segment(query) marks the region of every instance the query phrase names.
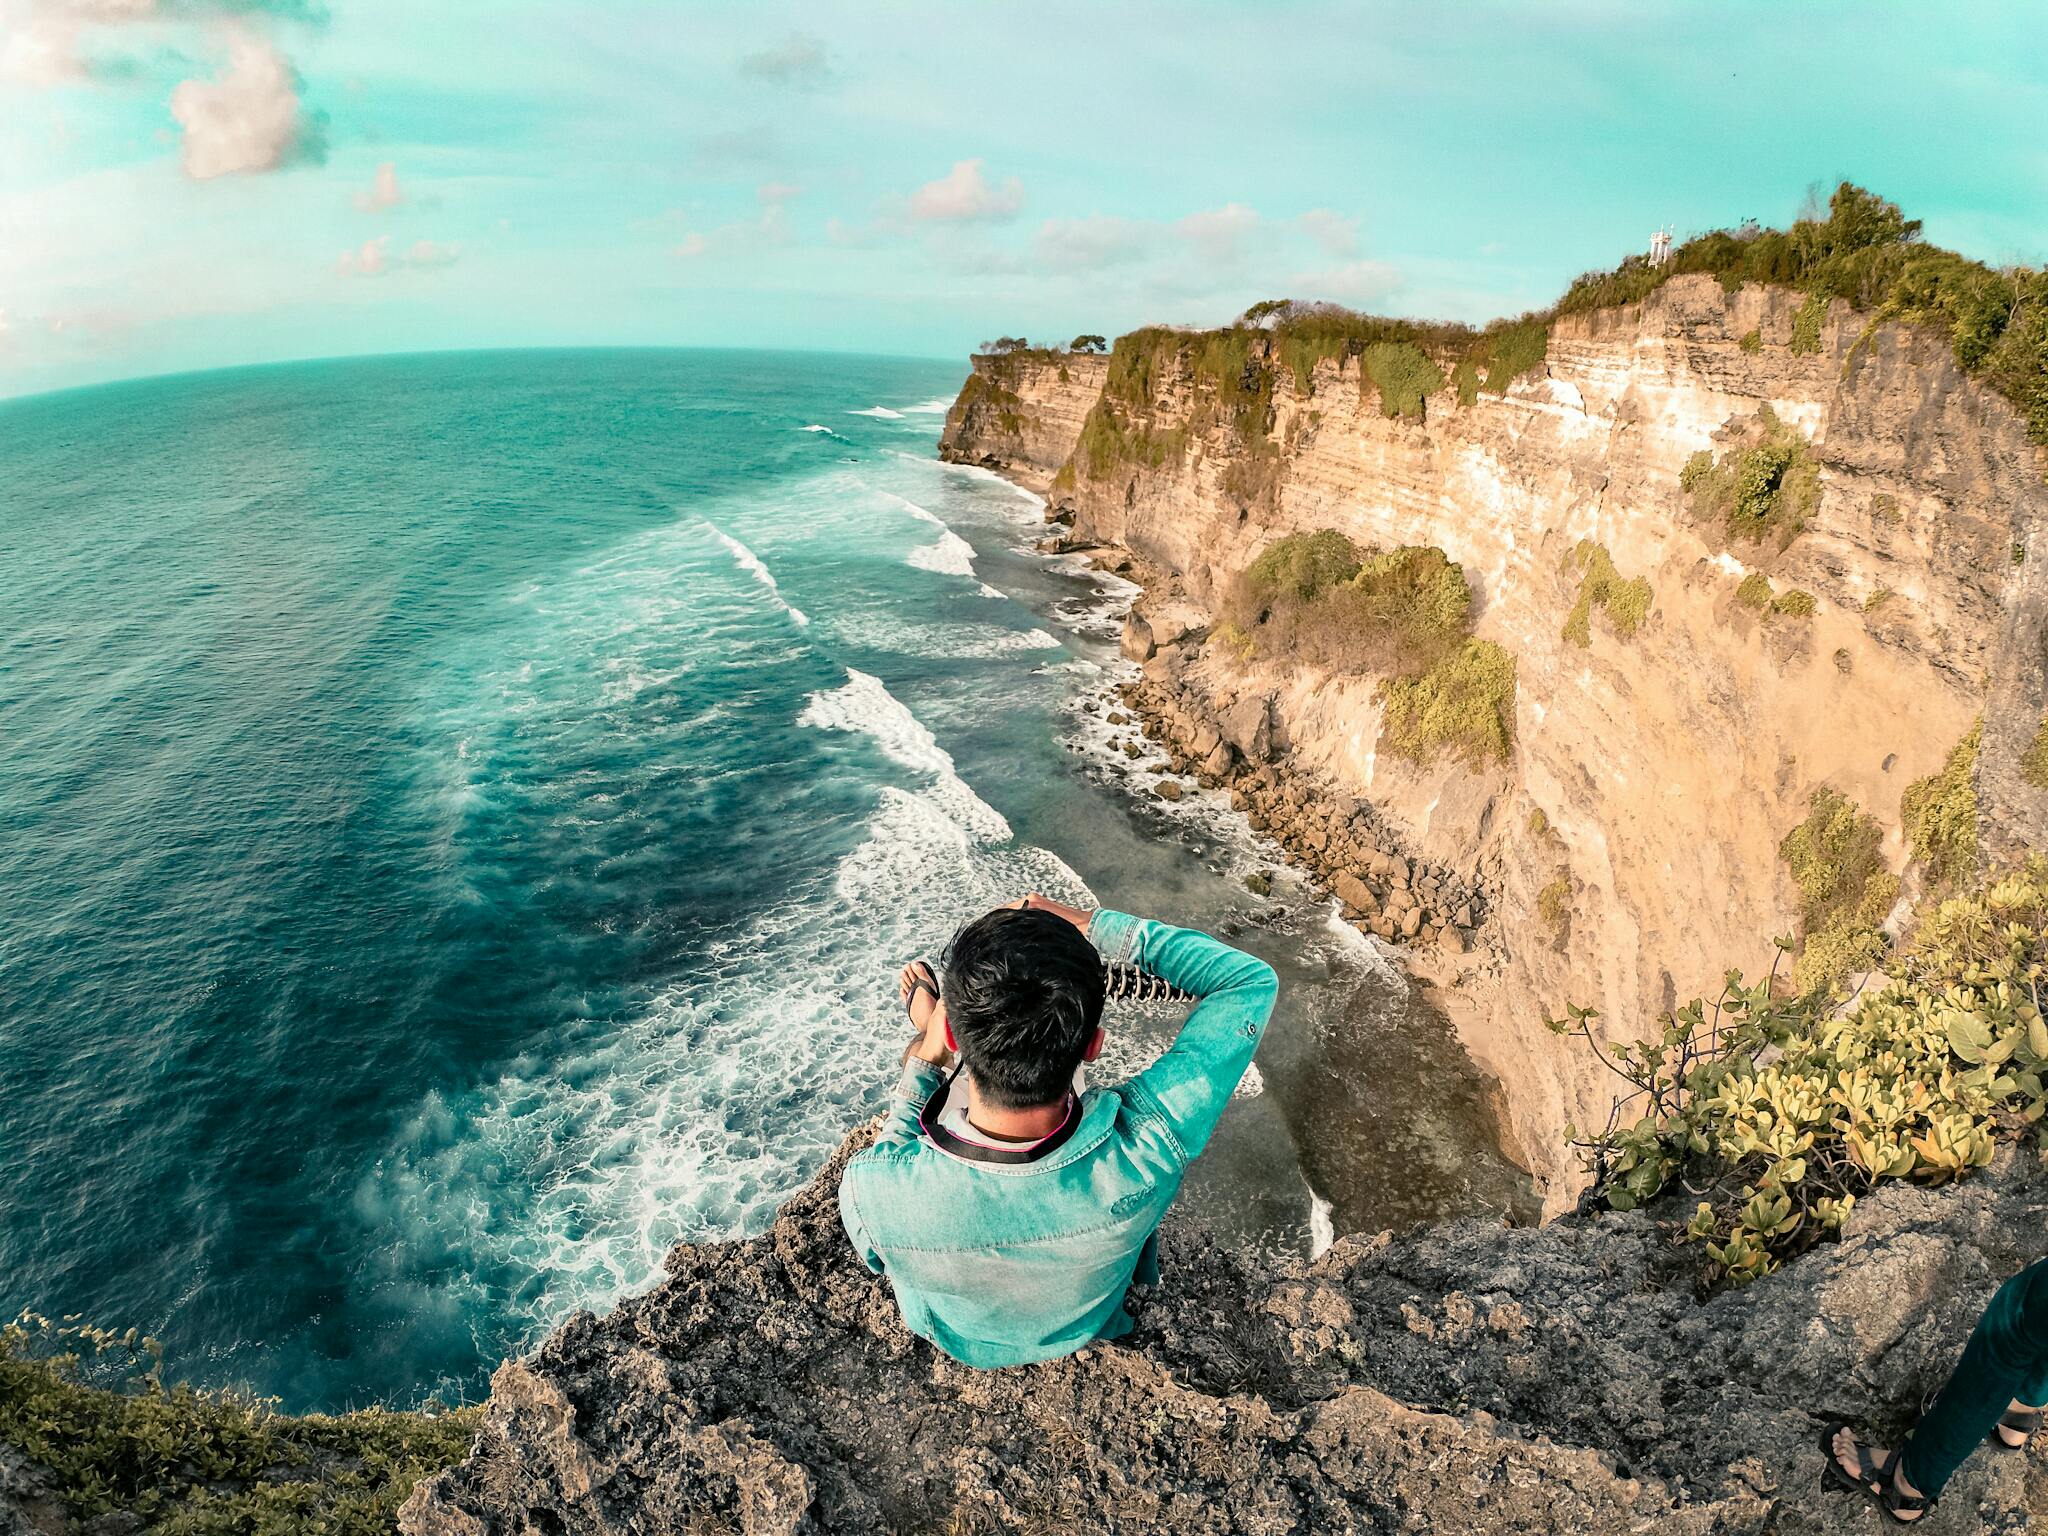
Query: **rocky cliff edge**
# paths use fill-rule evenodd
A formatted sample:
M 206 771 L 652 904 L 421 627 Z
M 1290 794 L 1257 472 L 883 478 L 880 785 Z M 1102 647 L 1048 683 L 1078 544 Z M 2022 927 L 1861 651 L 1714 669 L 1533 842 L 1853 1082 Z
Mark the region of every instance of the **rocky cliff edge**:
M 1699 1299 L 1695 1260 L 1641 1213 L 1568 1218 L 1536 1230 L 1463 1222 L 1403 1236 L 1343 1240 L 1313 1264 L 1258 1273 L 1183 1225 L 1166 1229 L 1164 1288 L 1138 1298 L 1131 1337 L 1058 1362 L 986 1374 L 957 1366 L 902 1329 L 885 1283 L 855 1262 L 836 1220 L 835 1184 L 862 1131 L 757 1239 L 672 1251 L 663 1284 L 602 1317 L 578 1314 L 531 1356 L 502 1366 L 471 1456 L 417 1489 L 400 1518 L 407 1536 L 601 1536 L 629 1532 L 1192 1532 L 1727 1533 L 1876 1531 L 1873 1508 L 1819 1487 L 1818 1427 L 1835 1414 L 1895 1431 L 1940 1384 L 1994 1286 L 2048 1246 L 2048 1177 L 2032 1155 L 2007 1151 L 1987 1174 L 1951 1191 L 1889 1186 L 1858 1206 L 1847 1234 L 1745 1290 Z M 2019 1532 L 2048 1511 L 2048 1453 L 1976 1456 L 1957 1477 L 1927 1530 Z

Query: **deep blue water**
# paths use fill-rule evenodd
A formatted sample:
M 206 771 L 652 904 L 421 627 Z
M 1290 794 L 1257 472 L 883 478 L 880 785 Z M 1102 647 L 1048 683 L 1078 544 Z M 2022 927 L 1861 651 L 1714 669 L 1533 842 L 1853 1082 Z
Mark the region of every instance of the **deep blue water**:
M 902 1035 L 890 978 L 974 911 L 1034 887 L 1246 932 L 1293 983 L 1261 1062 L 1266 1090 L 1234 1107 L 1186 1202 L 1233 1241 L 1296 1249 L 1325 1232 L 1517 1202 L 1476 1087 L 1388 966 L 1303 899 L 1259 903 L 1238 882 L 1257 854 L 1206 806 L 1142 806 L 1080 700 L 1115 676 L 1113 583 L 1030 553 L 1040 511 L 1012 487 L 930 457 L 959 366 L 899 360 L 714 352 L 540 352 L 313 363 L 168 379 L 0 404 L 0 1304 L 77 1314 L 163 1336 L 176 1374 L 249 1385 L 299 1408 L 477 1392 L 494 1362 L 566 1314 L 649 1282 L 672 1241 L 754 1231 L 881 1097 Z M 1127 1064 L 1167 1026 L 1133 1019 L 1120 1032 Z

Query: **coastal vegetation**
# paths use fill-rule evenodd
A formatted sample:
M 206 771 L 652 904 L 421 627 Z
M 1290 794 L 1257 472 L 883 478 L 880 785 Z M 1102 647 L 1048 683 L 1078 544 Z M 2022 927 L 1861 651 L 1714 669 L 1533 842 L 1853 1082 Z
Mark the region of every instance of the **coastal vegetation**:
M 1603 1197 L 1616 1209 L 1633 1209 L 1681 1182 L 1699 1198 L 1679 1235 L 1703 1245 L 1709 1283 L 1746 1284 L 1841 1227 L 1858 1198 L 1889 1178 L 1942 1185 L 1989 1164 L 1999 1142 L 2034 1133 L 2048 1108 L 2048 1029 L 2037 991 L 2048 970 L 2048 860 L 2035 857 L 1923 912 L 1910 937 L 1848 1006 L 1839 1004 L 1832 985 L 1788 990 L 1778 985 L 1778 965 L 1754 985 L 1732 970 L 1712 1004 L 1698 998 L 1663 1018 L 1651 1038 L 1613 1046 L 1600 1037 L 1597 1010 L 1570 1004 L 1550 1025 L 1557 1034 L 1578 1035 L 1627 1086 L 1603 1130 L 1575 1139 L 1590 1159 Z M 1814 882 L 1821 914 L 1870 913 L 1872 888 L 1882 890 L 1867 829 L 1854 806 L 1816 798 L 1815 814 L 1789 859 L 1810 875 L 1830 865 L 1837 874 Z
M 1979 859 L 1978 813 L 1975 774 L 1982 729 L 1981 717 L 1950 752 L 1941 771 L 1910 784 L 1901 799 L 1900 818 L 1910 847 L 1935 881 L 1952 885 L 1973 875 Z
M 113 1517 L 112 1529 L 148 1528 L 165 1536 L 287 1536 L 316 1531 L 331 1536 L 388 1536 L 400 1505 L 417 1481 L 466 1455 L 479 1421 L 481 1409 L 407 1411 L 373 1408 L 337 1415 L 283 1415 L 266 1402 L 235 1393 L 163 1384 L 161 1352 L 153 1340 L 27 1314 L 0 1329 L 0 1439 L 46 1470 L 68 1515 L 77 1521 Z
M 1899 895 L 1901 881 L 1886 868 L 1882 852 L 1883 833 L 1878 823 L 1849 798 L 1824 785 L 1810 797 L 1808 816 L 1784 838 L 1779 850 L 1800 893 L 1801 945 L 1791 977 L 1800 992 L 1821 992 L 1835 989 L 1847 976 L 1876 968 L 1890 949 L 1883 925 Z
M 1562 638 L 1582 647 L 1591 645 L 1591 617 L 1596 608 L 1603 614 L 1616 637 L 1630 640 L 1649 616 L 1653 592 L 1646 578 L 1623 579 L 1606 546 L 1591 540 L 1580 540 L 1566 559 L 1567 570 L 1575 570 L 1581 575 L 1576 598 L 1561 630 Z
M 1217 634 L 1245 655 L 1297 660 L 1343 672 L 1380 675 L 1385 743 L 1397 754 L 1426 763 L 1446 750 L 1475 765 L 1510 756 L 1516 683 L 1514 659 L 1496 645 L 1470 636 L 1472 595 L 1461 567 L 1434 546 L 1361 551 L 1340 531 L 1324 530 L 1286 536 L 1266 548 L 1228 589 Z
M 1430 397 L 1448 385 L 1465 408 L 1545 365 L 1553 324 L 1560 317 L 1640 301 L 1677 275 L 1711 274 L 1731 293 L 1752 281 L 1801 291 L 1788 342 L 1793 353 L 1816 354 L 1834 302 L 1862 317 L 1861 342 L 1886 320 L 1939 330 L 1949 339 L 1957 365 L 2008 399 L 2022 414 L 2035 441 L 2048 444 L 2048 273 L 2027 267 L 1996 270 L 1920 240 L 1920 225 L 1880 196 L 1844 181 L 1829 200 L 1782 230 L 1749 225 L 1707 232 L 1678 246 L 1663 265 L 1633 255 L 1612 270 L 1581 275 L 1553 307 L 1484 327 L 1374 317 L 1331 304 L 1275 299 L 1252 305 L 1235 323 L 1212 331 L 1150 326 L 1116 339 L 1106 385 L 1091 411 L 1063 482 L 1110 480 L 1172 461 L 1217 426 L 1226 426 L 1233 451 L 1223 473 L 1225 491 L 1248 504 L 1271 499 L 1284 446 L 1274 438 L 1276 381 L 1285 376 L 1300 399 L 1314 395 L 1318 367 L 1333 362 L 1340 376 L 1355 364 L 1361 400 L 1369 387 L 1383 416 L 1420 421 Z M 1703 520 L 1721 523 L 1730 539 L 1775 540 L 1781 547 L 1797 536 L 1819 497 L 1819 470 L 1802 435 L 1763 412 L 1761 439 L 1716 458 L 1704 452 L 1687 465 L 1683 482 Z M 1022 337 L 990 343 L 1009 358 L 1032 353 Z M 1160 389 L 1174 385 L 1171 425 L 1159 421 Z M 1762 350 L 1761 327 L 1738 340 L 1744 352 Z
M 1819 499 L 1819 469 L 1802 434 L 1781 422 L 1767 404 L 1759 408 L 1757 424 L 1761 434 L 1756 442 L 1731 449 L 1718 458 L 1705 449 L 1693 455 L 1681 470 L 1680 483 L 1700 521 L 1720 526 L 1730 540 L 1772 540 L 1781 550 L 1801 532 Z
M 1791 326 L 1793 352 L 1817 353 L 1830 301 L 1840 300 L 1859 311 L 1869 325 L 1895 320 L 1937 330 L 1948 336 L 1957 365 L 2008 399 L 2025 418 L 2034 441 L 2048 444 L 2048 271 L 2017 266 L 1999 270 L 1920 240 L 1920 221 L 1906 219 L 1897 205 L 1847 181 L 1834 190 L 1824 215 L 1817 207 L 1783 231 L 1750 225 L 1704 233 L 1677 246 L 1661 266 L 1634 255 L 1611 271 L 1585 274 L 1571 285 L 1552 313 L 1562 315 L 1638 302 L 1674 277 L 1696 273 L 1712 274 L 1731 293 L 1747 281 L 1793 288 L 1806 294 Z

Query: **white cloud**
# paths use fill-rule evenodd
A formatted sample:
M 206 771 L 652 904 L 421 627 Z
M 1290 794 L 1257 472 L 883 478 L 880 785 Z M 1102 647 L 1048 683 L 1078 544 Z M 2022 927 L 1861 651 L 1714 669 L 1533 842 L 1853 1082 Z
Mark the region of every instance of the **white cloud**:
M 734 221 L 707 232 L 689 230 L 672 249 L 673 256 L 687 260 L 717 252 L 756 251 L 766 247 L 786 245 L 792 238 L 786 205 L 801 195 L 802 188 L 791 183 L 771 181 L 757 186 L 756 195 L 761 211 L 757 217 Z
M 342 253 L 337 262 L 337 270 L 345 275 L 378 276 L 388 270 L 390 235 L 383 235 L 366 240 L 361 247 Z
M 1359 218 L 1345 216 L 1328 209 L 1315 209 L 1302 214 L 1298 221 L 1304 233 L 1332 258 L 1346 260 L 1356 257 L 1360 249 Z
M 366 212 L 380 212 L 404 203 L 407 199 L 398 182 L 393 162 L 384 162 L 378 166 L 370 189 L 355 193 L 354 204 L 360 210 Z
M 1023 189 L 1019 178 L 1010 177 L 994 187 L 985 178 L 982 159 L 976 158 L 956 162 L 946 176 L 923 185 L 912 196 L 908 207 L 913 218 L 926 221 L 955 222 L 993 221 L 1013 216 L 1023 204 Z
M 742 57 L 739 67 L 742 74 L 780 85 L 798 88 L 815 88 L 828 82 L 832 73 L 826 47 L 818 38 L 804 34 L 794 34 L 779 43 Z
M 1222 207 L 1190 214 L 1178 221 L 1175 228 L 1205 263 L 1218 267 L 1236 267 L 1244 262 L 1249 241 L 1260 226 L 1260 214 L 1243 204 L 1231 203 Z
M 336 261 L 336 270 L 344 275 L 374 277 L 405 269 L 423 271 L 445 268 L 460 259 L 459 245 L 424 239 L 417 240 L 400 255 L 394 256 L 391 250 L 392 237 L 387 234 L 368 239 L 359 247 L 343 252 Z
M 460 249 L 458 245 L 422 239 L 415 242 L 406 253 L 405 262 L 408 267 L 419 270 L 429 270 L 447 267 L 459 259 Z
M 1045 266 L 1072 272 L 1095 271 L 1141 258 L 1153 247 L 1158 230 L 1156 224 L 1115 216 L 1096 214 L 1083 218 L 1049 218 L 1041 224 L 1034 238 L 1034 256 Z
M 156 12 L 155 0 L 16 0 L 0 4 L 0 76 L 32 87 L 74 84 L 89 79 L 94 71 L 80 44 L 89 28 L 150 19 Z
M 273 45 L 244 28 L 232 25 L 227 31 L 227 60 L 224 70 L 212 80 L 186 80 L 177 86 L 170 99 L 170 112 L 183 130 L 182 164 L 187 175 L 200 181 L 230 174 L 264 172 L 285 164 L 312 142 L 298 96 L 298 78 L 289 63 Z
M 1294 296 L 1304 300 L 1327 299 L 1355 306 L 1365 306 L 1382 302 L 1401 287 L 1402 276 L 1398 268 L 1386 262 L 1361 259 L 1329 268 L 1296 274 L 1288 282 Z

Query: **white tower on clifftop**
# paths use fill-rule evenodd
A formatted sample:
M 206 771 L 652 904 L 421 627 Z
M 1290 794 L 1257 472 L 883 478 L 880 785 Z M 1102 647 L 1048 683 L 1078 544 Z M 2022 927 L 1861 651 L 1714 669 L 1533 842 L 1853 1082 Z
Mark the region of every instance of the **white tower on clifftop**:
M 1651 266 L 1661 266 L 1669 262 L 1672 246 L 1672 232 L 1665 228 L 1659 228 L 1651 237 L 1648 259 Z

